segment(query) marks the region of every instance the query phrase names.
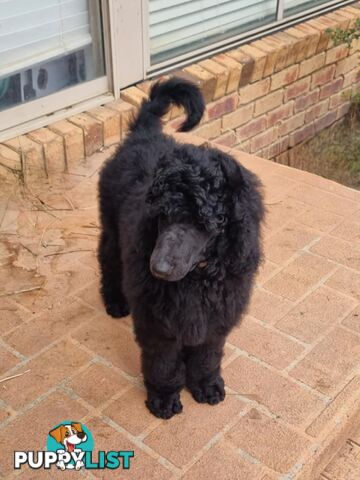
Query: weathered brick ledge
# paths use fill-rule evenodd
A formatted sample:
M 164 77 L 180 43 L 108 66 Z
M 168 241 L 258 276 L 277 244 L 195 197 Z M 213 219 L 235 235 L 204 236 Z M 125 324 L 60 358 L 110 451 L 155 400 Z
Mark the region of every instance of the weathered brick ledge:
M 294 152 L 297 146 L 311 138 L 318 132 L 339 120 L 348 112 L 350 105 L 348 94 L 360 88 L 359 54 L 360 41 L 355 42 L 350 50 L 344 45 L 334 46 L 325 31 L 329 28 L 350 28 L 360 16 L 360 3 L 356 3 L 272 35 L 173 72 L 172 74 L 188 78 L 199 85 L 207 102 L 206 114 L 201 124 L 194 132 L 202 137 L 233 148 L 282 163 L 294 166 Z M 129 120 L 147 94 L 151 83 L 147 81 L 122 91 L 121 99 L 84 113 L 79 114 L 0 144 L 0 175 L 20 177 L 26 182 L 66 171 L 70 173 L 77 171 L 80 163 L 89 156 L 105 147 L 121 142 L 126 134 Z M 173 107 L 167 118 L 168 126 L 176 128 L 181 119 L 181 110 Z

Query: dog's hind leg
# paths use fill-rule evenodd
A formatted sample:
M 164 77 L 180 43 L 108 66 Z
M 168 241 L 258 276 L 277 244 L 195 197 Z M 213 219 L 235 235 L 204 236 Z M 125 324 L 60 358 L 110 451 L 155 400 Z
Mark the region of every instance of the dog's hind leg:
M 160 344 L 157 342 L 156 347 L 151 349 L 143 348 L 142 353 L 142 369 L 144 377 L 144 381 L 147 391 L 146 407 L 157 417 L 165 419 L 171 418 L 172 416 L 181 412 L 183 408 L 180 399 L 180 392 L 185 383 L 185 366 L 181 354 L 174 345 Z
M 225 396 L 224 383 L 220 373 L 221 365 L 221 359 L 223 355 L 223 350 L 225 339 L 222 335 L 206 343 L 192 347 L 185 347 L 184 352 L 186 367 L 186 385 L 189 390 L 196 401 L 200 403 L 206 403 L 214 405 L 224 400 Z
M 100 265 L 101 275 L 101 292 L 107 313 L 113 317 L 118 318 L 123 317 L 129 314 L 129 307 L 126 299 L 122 291 L 122 268 L 120 248 L 116 232 L 108 228 L 102 231 L 100 239 L 98 257 Z

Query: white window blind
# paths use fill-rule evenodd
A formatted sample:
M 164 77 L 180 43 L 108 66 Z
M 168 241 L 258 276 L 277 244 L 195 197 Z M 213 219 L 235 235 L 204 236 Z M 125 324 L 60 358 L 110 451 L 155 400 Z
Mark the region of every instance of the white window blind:
M 0 76 L 7 75 L 15 71 L 85 46 L 91 43 L 88 0 L 0 0 Z
M 284 9 L 285 15 L 290 15 L 303 11 L 303 10 L 313 8 L 327 2 L 329 0 L 284 0 Z
M 163 0 L 149 0 L 150 26 L 150 47 L 153 63 L 187 52 L 234 35 L 239 32 L 249 30 L 276 18 L 277 0 Z

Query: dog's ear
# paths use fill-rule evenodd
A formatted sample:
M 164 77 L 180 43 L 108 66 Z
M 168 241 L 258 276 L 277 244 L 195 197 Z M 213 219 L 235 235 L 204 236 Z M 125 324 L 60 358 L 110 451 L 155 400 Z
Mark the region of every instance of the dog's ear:
M 228 214 L 228 239 L 232 247 L 231 252 L 228 258 L 228 267 L 235 275 L 240 274 L 248 270 L 254 270 L 259 262 L 261 256 L 261 252 L 259 240 L 260 232 L 260 224 L 264 214 L 263 205 L 261 198 L 260 188 L 260 184 L 256 177 L 250 172 L 244 169 L 225 153 L 221 159 L 221 164 L 223 172 L 227 179 L 227 183 L 230 191 L 230 198 Z
M 244 181 L 242 173 L 241 168 L 232 158 L 225 154 L 221 153 L 220 157 L 219 157 L 221 168 L 226 179 L 228 184 L 235 194 L 242 186 Z
M 72 422 L 71 426 L 78 432 L 82 432 L 83 431 L 82 429 L 82 425 L 79 423 Z
M 49 432 L 49 435 L 53 437 L 57 442 L 62 444 L 65 437 L 65 433 L 66 429 L 63 425 L 60 425 L 60 426 L 54 429 Z

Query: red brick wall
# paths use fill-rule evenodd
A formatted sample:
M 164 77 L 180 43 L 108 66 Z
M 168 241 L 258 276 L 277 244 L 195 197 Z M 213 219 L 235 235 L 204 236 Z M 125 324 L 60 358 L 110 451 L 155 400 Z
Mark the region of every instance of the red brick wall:
M 348 112 L 350 105 L 348 94 L 359 90 L 360 84 L 359 42 L 355 42 L 350 50 L 345 45 L 334 46 L 325 31 L 329 26 L 347 28 L 352 26 L 356 18 L 360 17 L 360 5 L 339 9 L 336 13 L 330 13 L 271 36 L 197 64 L 196 69 L 211 70 L 211 76 L 206 80 L 202 77 L 201 82 L 207 82 L 208 98 L 210 89 L 213 97 L 207 104 L 206 118 L 194 133 L 218 143 L 291 165 L 290 148 L 308 140 L 321 130 L 333 124 Z M 192 65 L 192 74 L 198 79 L 197 71 Z M 216 70 L 213 64 L 220 64 L 223 70 Z M 176 125 L 175 119 L 171 124 Z
M 176 71 L 174 75 L 183 76 L 197 83 L 203 91 L 207 104 L 205 116 L 199 127 L 193 132 L 197 135 L 223 145 L 291 165 L 290 149 L 312 138 L 315 134 L 339 120 L 348 112 L 350 105 L 348 94 L 360 89 L 359 41 L 353 43 L 351 50 L 344 45 L 334 46 L 326 32 L 328 27 L 345 29 L 353 26 L 356 19 L 360 17 L 360 4 L 354 4 L 259 40 Z M 146 82 L 126 90 L 122 95 L 127 102 L 138 105 L 139 89 L 146 93 L 151 83 Z M 169 125 L 175 128 L 182 122 L 181 111 L 173 109 L 169 115 Z
M 360 16 L 360 2 L 311 20 L 272 35 L 173 72 L 173 74 L 187 78 L 199 85 L 207 102 L 206 113 L 199 127 L 193 132 L 197 135 L 223 145 L 291 165 L 291 148 L 313 137 L 316 133 L 341 119 L 348 111 L 350 103 L 344 94 L 360 90 L 359 41 L 355 42 L 350 50 L 345 45 L 334 46 L 326 33 L 326 28 L 350 28 Z M 129 120 L 148 93 L 151 83 L 147 81 L 121 91 L 121 99 L 90 111 L 74 116 L 0 144 L 0 173 L 10 172 L 27 180 L 64 171 L 77 172 L 81 160 L 102 148 L 120 142 L 126 134 Z M 168 125 L 175 128 L 181 122 L 182 111 L 174 107 L 167 116 Z

